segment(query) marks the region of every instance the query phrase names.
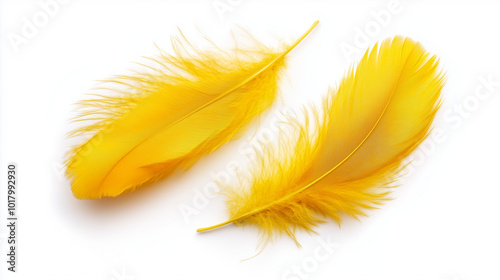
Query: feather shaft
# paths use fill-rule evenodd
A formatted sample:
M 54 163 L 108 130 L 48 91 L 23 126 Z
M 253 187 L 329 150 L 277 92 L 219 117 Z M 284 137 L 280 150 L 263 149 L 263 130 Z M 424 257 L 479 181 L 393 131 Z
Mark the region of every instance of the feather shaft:
M 270 208 L 272 206 L 280 203 L 289 199 L 306 190 L 315 184 L 329 175 L 346 161 L 356 152 L 371 134 L 382 117 L 386 110 L 390 102 L 390 99 L 392 99 L 392 95 L 382 113 L 376 123 L 360 144 L 346 157 L 342 161 L 325 173 L 310 183 L 303 187 L 293 192 L 278 200 L 266 205 L 245 214 L 221 223 L 208 227 L 201 228 L 197 229 L 197 232 L 201 232 L 214 229 L 241 220 Z

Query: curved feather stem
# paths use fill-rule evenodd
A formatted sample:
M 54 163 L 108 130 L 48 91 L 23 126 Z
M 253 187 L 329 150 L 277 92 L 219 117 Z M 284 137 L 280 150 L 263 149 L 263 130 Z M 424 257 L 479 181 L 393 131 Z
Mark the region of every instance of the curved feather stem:
M 236 222 L 245 218 L 253 215 L 263 211 L 274 205 L 278 204 L 304 191 L 320 181 L 342 165 L 346 161 L 363 145 L 370 136 L 374 130 L 377 126 L 384 115 L 391 101 L 400 79 L 401 73 L 398 80 L 384 108 L 379 117 L 371 129 L 367 134 L 363 140 L 359 143 L 357 147 L 340 162 L 321 176 L 305 186 L 287 195 L 282 198 L 271 203 L 240 216 L 218 224 L 208 227 L 201 228 L 197 229 L 197 232 L 201 232 L 218 228 L 225 225 Z
M 186 119 L 192 115 L 222 99 L 228 96 L 228 95 L 257 77 L 260 74 L 272 66 L 278 61 L 284 57 L 302 41 L 317 25 L 319 22 L 317 19 L 311 26 L 308 30 L 304 33 L 291 45 L 287 49 L 268 64 L 264 67 L 240 83 L 236 85 L 217 97 L 194 110 L 180 118 L 166 126 L 161 128 L 158 132 L 164 131 L 169 128 Z M 118 160 L 104 177 L 101 183 L 105 181 L 115 166 L 117 166 L 121 161 L 124 158 L 133 151 L 144 142 L 149 139 L 149 137 L 144 139 L 127 152 L 120 160 Z

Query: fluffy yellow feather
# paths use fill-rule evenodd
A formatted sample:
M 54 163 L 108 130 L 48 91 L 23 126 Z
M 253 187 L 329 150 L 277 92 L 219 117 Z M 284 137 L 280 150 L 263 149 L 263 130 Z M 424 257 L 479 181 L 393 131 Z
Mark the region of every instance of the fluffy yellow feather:
M 228 207 L 230 218 L 227 222 L 197 230 L 204 231 L 230 223 L 239 225 L 254 224 L 260 228 L 265 242 L 280 234 L 287 234 L 297 243 L 294 233 L 297 228 L 314 233 L 313 227 L 328 217 L 340 224 L 342 212 L 355 218 L 365 214 L 365 210 L 373 208 L 388 198 L 389 188 L 395 186 L 395 181 L 403 166 L 403 161 L 429 134 L 432 121 L 439 107 L 440 92 L 444 84 L 444 77 L 438 68 L 437 58 L 428 54 L 421 45 L 410 39 L 397 36 L 386 40 L 368 50 L 355 70 L 351 69 L 336 90 L 331 90 L 323 103 L 323 111 L 313 109 L 313 117 L 308 117 L 305 124 L 291 118 L 292 135 L 288 134 L 277 146 L 267 148 L 260 156 L 260 160 L 254 171 L 242 181 L 241 185 L 229 191 Z
M 115 95 L 99 96 L 94 99 L 81 102 L 84 112 L 78 117 L 77 121 L 93 121 L 93 123 L 78 129 L 71 135 L 84 135 L 89 136 L 85 142 L 73 148 L 68 155 L 66 175 L 70 178 L 74 197 L 81 199 L 96 199 L 107 196 L 113 197 L 168 174 L 177 169 L 187 169 L 202 156 L 214 151 L 226 142 L 234 138 L 236 133 L 272 104 L 276 96 L 279 75 L 285 64 L 285 56 L 316 26 L 316 22 L 298 40 L 277 50 L 259 44 L 251 49 L 236 49 L 228 52 L 217 48 L 213 51 L 201 51 L 184 40 L 173 41 L 175 55 L 162 54 L 157 58 L 152 59 L 156 65 L 145 72 L 127 76 L 119 76 L 110 82 L 122 86 L 114 89 Z

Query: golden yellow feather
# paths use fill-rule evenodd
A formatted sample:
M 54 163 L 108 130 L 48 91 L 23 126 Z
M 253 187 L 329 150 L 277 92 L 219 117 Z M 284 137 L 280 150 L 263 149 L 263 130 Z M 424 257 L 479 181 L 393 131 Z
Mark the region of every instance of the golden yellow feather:
M 440 92 L 444 83 L 444 77 L 438 68 L 437 58 L 428 54 L 421 45 L 409 39 L 398 36 L 384 41 L 367 51 L 354 72 L 352 68 L 336 90 L 331 90 L 323 103 L 323 112 L 313 109 L 313 116 L 303 124 L 292 118 L 290 125 L 294 134 L 284 138 L 277 146 L 269 147 L 262 153 L 257 167 L 241 186 L 229 191 L 228 207 L 230 218 L 227 222 L 197 230 L 202 231 L 211 229 L 230 223 L 240 225 L 255 224 L 262 230 L 265 243 L 277 234 L 286 234 L 296 241 L 294 233 L 297 228 L 314 233 L 313 227 L 328 217 L 340 224 L 342 212 L 356 218 L 367 209 L 373 208 L 388 198 L 389 191 L 403 166 L 403 161 L 428 135 L 434 117 L 439 107 Z M 246 188 L 245 182 L 251 186 Z
M 280 70 L 285 66 L 285 56 L 316 26 L 317 22 L 296 41 L 275 51 L 260 44 L 252 49 L 239 49 L 229 52 L 218 48 L 214 51 L 200 51 L 185 40 L 173 41 L 175 55 L 162 54 L 153 60 L 156 64 L 150 71 L 127 76 L 117 76 L 112 82 L 123 87 L 115 90 L 115 94 L 81 102 L 84 111 L 77 120 L 94 122 L 75 131 L 72 135 L 90 135 L 87 141 L 71 150 L 68 155 L 66 175 L 70 178 L 74 196 L 80 199 L 96 199 L 107 196 L 113 197 L 168 174 L 177 169 L 187 169 L 202 156 L 212 152 L 234 137 L 239 130 L 272 104 L 276 96 Z

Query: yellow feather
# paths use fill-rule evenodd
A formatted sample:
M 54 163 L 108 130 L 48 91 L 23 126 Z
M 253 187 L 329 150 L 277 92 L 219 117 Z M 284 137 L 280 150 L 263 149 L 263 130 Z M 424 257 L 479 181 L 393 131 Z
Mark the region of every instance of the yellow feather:
M 69 152 L 66 175 L 70 178 L 74 196 L 80 199 L 96 199 L 107 196 L 113 197 L 168 174 L 179 168 L 186 169 L 202 156 L 214 151 L 226 142 L 234 138 L 236 133 L 272 104 L 276 96 L 280 71 L 285 65 L 285 56 L 317 26 L 317 21 L 297 41 L 278 50 L 272 50 L 260 44 L 252 49 L 236 49 L 231 53 L 218 48 L 214 51 L 200 51 L 185 40 L 178 40 L 173 42 L 176 55 L 161 54 L 160 58 L 152 59 L 157 65 L 151 72 L 118 77 L 111 81 L 126 88 L 114 90 L 119 94 L 100 97 L 80 103 L 85 110 L 77 120 L 95 122 L 75 131 L 71 135 L 91 135 L 89 139 Z
M 269 147 L 261 154 L 258 166 L 242 184 L 229 192 L 228 207 L 230 218 L 227 222 L 197 230 L 202 231 L 211 229 L 230 223 L 239 225 L 254 224 L 262 230 L 265 243 L 277 235 L 285 233 L 297 242 L 294 234 L 296 229 L 314 232 L 313 227 L 328 217 L 340 224 L 342 213 L 355 218 L 387 199 L 389 191 L 403 166 L 403 161 L 429 134 L 432 121 L 439 107 L 440 92 L 444 84 L 444 77 L 438 68 L 437 58 L 428 54 L 421 45 L 409 39 L 398 36 L 384 41 L 367 51 L 355 71 L 351 70 L 335 91 L 331 89 L 323 104 L 323 113 L 313 109 L 313 118 L 308 117 L 304 125 L 292 118 L 290 125 L 295 134 L 284 138 L 276 147 Z M 310 130 L 316 130 L 312 136 Z M 245 188 L 246 181 L 250 188 Z

